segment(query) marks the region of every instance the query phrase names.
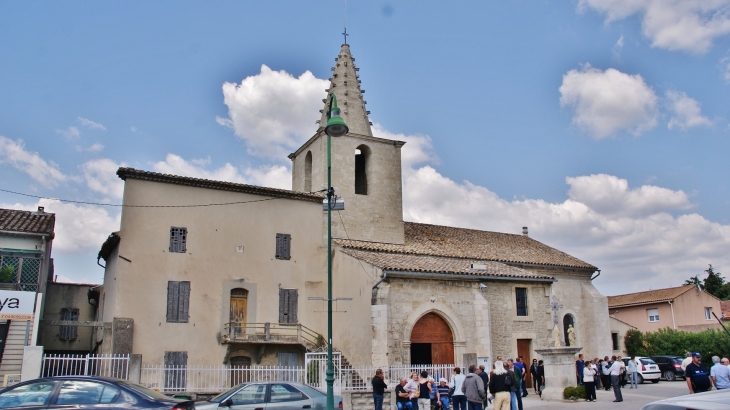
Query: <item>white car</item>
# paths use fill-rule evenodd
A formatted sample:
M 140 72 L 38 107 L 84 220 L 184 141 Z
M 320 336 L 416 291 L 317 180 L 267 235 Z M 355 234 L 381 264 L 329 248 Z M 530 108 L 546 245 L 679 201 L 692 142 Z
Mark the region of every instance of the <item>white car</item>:
M 658 383 L 661 377 L 661 371 L 658 364 L 648 357 L 635 357 L 635 362 L 638 368 L 637 383 L 641 384 L 645 381 L 650 381 L 653 383 Z M 628 371 L 628 365 L 631 358 L 622 358 L 627 368 L 626 378 L 630 381 L 631 374 Z
M 730 408 L 730 390 L 716 390 L 708 392 L 686 395 L 656 401 L 643 406 L 641 410 L 682 410 L 686 409 L 705 410 L 713 410 L 726 409 Z

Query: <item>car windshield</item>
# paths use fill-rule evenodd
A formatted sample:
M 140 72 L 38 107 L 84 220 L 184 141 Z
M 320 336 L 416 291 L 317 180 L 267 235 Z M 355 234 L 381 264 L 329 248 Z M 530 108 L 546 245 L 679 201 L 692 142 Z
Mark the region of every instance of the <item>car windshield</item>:
M 326 394 L 307 385 L 297 385 L 294 387 L 296 387 L 303 391 L 304 393 L 313 398 L 320 397 L 326 397 Z
M 174 400 L 169 397 L 165 395 L 158 391 L 147 388 L 140 385 L 124 381 L 119 381 L 118 383 L 123 386 L 127 388 L 149 397 L 149 398 L 157 400 Z
M 208 400 L 210 402 L 216 402 L 220 403 L 225 398 L 231 395 L 240 389 L 244 385 L 239 385 L 214 397 Z
M 655 365 L 656 363 L 651 359 L 645 358 L 647 359 L 644 358 L 640 359 L 641 363 L 645 365 Z
M 677 364 L 681 364 L 683 360 L 679 358 L 674 358 L 676 359 L 672 359 L 673 363 Z

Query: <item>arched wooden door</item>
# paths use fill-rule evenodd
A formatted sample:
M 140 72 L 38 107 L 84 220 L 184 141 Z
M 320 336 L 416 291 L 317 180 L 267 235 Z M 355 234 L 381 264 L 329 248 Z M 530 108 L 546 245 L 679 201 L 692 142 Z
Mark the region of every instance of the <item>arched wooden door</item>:
M 453 335 L 449 326 L 444 319 L 434 313 L 428 313 L 420 318 L 412 330 L 410 339 L 411 343 L 411 364 L 454 364 L 454 354 Z

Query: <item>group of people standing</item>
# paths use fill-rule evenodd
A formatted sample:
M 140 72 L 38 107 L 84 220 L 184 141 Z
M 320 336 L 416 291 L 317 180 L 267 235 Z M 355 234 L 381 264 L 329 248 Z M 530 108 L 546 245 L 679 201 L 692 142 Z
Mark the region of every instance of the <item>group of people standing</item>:
M 638 369 L 633 356 L 628 362 L 629 364 L 627 367 L 621 356 L 604 357 L 604 359 L 595 358 L 591 360 L 584 360 L 583 354 L 579 354 L 576 364 L 576 376 L 577 384 L 585 386 L 586 394 L 586 401 L 596 401 L 596 390 L 602 388 L 607 391 L 613 390 L 615 398 L 614 402 L 622 402 L 623 398 L 621 392 L 621 387 L 625 386 L 626 372 L 630 372 L 631 388 L 638 387 L 637 382 L 637 373 Z
M 503 361 L 498 357 L 493 369 L 487 373 L 484 366 L 469 366 L 467 374 L 463 374 L 461 367 L 455 367 L 449 381 L 437 374 L 433 378 L 425 371 L 412 373 L 410 379 L 402 378 L 395 388 L 396 402 L 398 410 L 448 410 L 452 404 L 454 410 L 485 410 L 490 400 L 496 410 L 523 410 L 522 398 L 528 395 L 526 383 L 527 369 L 521 358 Z M 375 410 L 382 410 L 383 396 L 386 386 L 383 380 L 382 370 L 378 369 L 372 381 Z M 535 387 L 535 392 L 540 392 L 544 382 L 544 373 L 541 362 L 534 361 L 534 368 L 528 369 L 534 378 L 539 377 Z

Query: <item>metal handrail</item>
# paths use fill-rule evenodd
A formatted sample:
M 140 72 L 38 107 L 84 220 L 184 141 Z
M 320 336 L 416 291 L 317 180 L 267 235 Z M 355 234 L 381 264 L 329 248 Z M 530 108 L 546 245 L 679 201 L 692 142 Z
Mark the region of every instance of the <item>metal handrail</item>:
M 272 337 L 276 338 L 281 337 L 296 338 L 296 342 L 305 342 L 316 348 L 326 345 L 326 340 L 321 334 L 299 323 L 293 324 L 264 322 L 266 323 L 238 322 L 230 322 L 223 325 L 228 339 L 234 341 L 238 339 L 245 339 L 249 336 L 263 336 L 265 341 L 270 341 Z

